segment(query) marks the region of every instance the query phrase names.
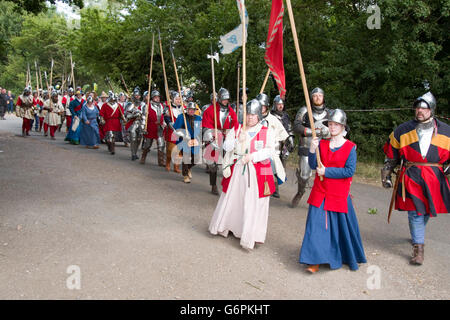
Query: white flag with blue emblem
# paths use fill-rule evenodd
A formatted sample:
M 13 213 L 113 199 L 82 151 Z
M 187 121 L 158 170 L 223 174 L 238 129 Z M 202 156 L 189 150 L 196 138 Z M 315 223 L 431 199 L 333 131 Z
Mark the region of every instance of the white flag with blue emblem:
M 243 26 L 242 23 L 242 19 L 241 20 L 241 24 L 230 32 L 220 37 L 221 51 L 222 54 L 228 54 L 234 52 L 238 48 L 242 46 L 243 41 L 242 36 L 242 30 Z M 248 15 L 245 6 L 244 0 L 236 0 L 240 15 L 242 17 L 242 9 L 245 13 L 246 35 L 246 39 L 248 34 L 247 29 L 248 31 Z

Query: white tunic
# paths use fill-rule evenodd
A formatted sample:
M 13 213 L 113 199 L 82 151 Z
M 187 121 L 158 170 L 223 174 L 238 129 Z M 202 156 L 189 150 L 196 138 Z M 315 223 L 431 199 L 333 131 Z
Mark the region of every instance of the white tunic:
M 57 113 L 65 111 L 64 110 L 64 108 L 61 102 L 61 99 L 58 99 L 58 102 L 52 102 L 51 106 L 50 104 L 50 100 L 46 100 L 44 103 L 44 108 L 52 107 L 52 110 L 48 112 L 45 116 L 44 121 L 44 123 L 46 123 L 50 126 L 57 126 L 61 124 L 61 116 Z

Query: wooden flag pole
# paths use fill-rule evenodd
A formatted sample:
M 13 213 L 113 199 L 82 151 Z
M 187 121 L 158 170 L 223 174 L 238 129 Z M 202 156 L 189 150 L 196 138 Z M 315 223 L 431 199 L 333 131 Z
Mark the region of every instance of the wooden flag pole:
M 239 94 L 240 88 L 240 64 L 238 61 L 237 78 L 237 96 L 236 105 L 236 113 L 238 114 L 240 106 L 239 100 L 240 96 Z
M 305 98 L 306 102 L 309 120 L 311 127 L 313 140 L 316 136 L 313 114 L 312 116 L 312 111 L 308 92 L 304 70 L 298 39 L 292 8 L 290 0 L 286 0 L 289 18 L 295 46 L 299 67 L 303 88 Z M 322 167 L 322 164 L 320 158 L 319 148 L 317 148 L 316 151 L 317 162 L 319 167 Z M 322 176 L 320 176 L 320 180 L 324 180 Z
M 246 88 L 246 34 L 245 13 L 244 7 L 243 6 L 241 12 L 242 34 L 242 76 L 243 74 L 242 82 L 243 94 L 242 92 L 243 104 L 243 130 L 245 133 L 246 129 L 246 119 L 247 111 L 246 113 L 247 96 L 245 88 Z
M 76 92 L 75 81 L 74 73 L 73 62 L 72 58 L 72 54 L 70 51 L 70 58 L 71 68 L 71 72 L 72 84 L 74 92 Z
M 211 58 L 210 56 L 211 62 L 212 81 L 213 95 L 213 102 L 214 118 L 215 134 L 215 138 L 217 142 L 218 140 L 218 134 L 217 123 L 216 104 L 216 99 L 215 78 L 214 63 L 214 59 L 212 51 L 212 46 L 211 49 Z

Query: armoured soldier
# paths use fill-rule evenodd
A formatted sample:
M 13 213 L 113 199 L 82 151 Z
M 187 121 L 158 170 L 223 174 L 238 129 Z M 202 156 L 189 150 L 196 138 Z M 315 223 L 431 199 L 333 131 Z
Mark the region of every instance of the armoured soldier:
M 237 116 L 229 103 L 230 97 L 229 91 L 222 87 L 218 92 L 218 100 L 215 109 L 212 103 L 204 112 L 202 121 L 203 133 L 203 140 L 206 144 L 205 149 L 205 155 L 204 157 L 207 162 L 209 170 L 211 190 L 212 193 L 217 195 L 218 193 L 216 182 L 217 180 L 217 173 L 219 157 L 219 153 L 221 149 L 221 144 L 226 133 L 226 130 L 233 129 L 238 126 Z M 218 137 L 215 137 L 215 131 L 216 125 L 215 121 L 217 121 Z
M 386 188 L 392 187 L 391 174 L 396 166 L 400 164 L 396 185 L 394 189 L 395 209 L 408 212 L 409 226 L 413 248 L 413 254 L 410 263 L 414 265 L 423 265 L 424 258 L 425 227 L 430 217 L 435 217 L 439 214 L 450 212 L 450 184 L 445 175 L 449 173 L 448 167 L 450 160 L 450 126 L 434 117 L 436 106 L 436 99 L 430 91 L 415 100 L 413 105 L 415 109 L 415 119 L 401 124 L 392 132 L 383 148 L 386 158 L 384 165 L 381 171 L 382 185 Z
M 303 106 L 299 110 L 296 115 L 294 122 L 294 132 L 300 134 L 300 141 L 298 149 L 299 161 L 299 168 L 296 169 L 296 173 L 298 185 L 298 190 L 292 201 L 292 206 L 293 208 L 297 207 L 299 202 L 303 195 L 308 182 L 312 174 L 311 170 L 308 163 L 308 152 L 312 137 L 312 132 L 307 111 L 307 107 Z M 327 121 L 328 115 L 328 109 L 325 104 L 324 91 L 320 88 L 315 88 L 310 92 L 310 97 L 315 128 L 317 137 L 322 138 L 329 139 L 330 135 L 328 127 L 323 123 Z
M 131 154 L 132 155 L 131 160 L 133 161 L 138 159 L 137 153 L 141 142 L 144 130 L 145 120 L 145 114 L 142 112 L 145 107 L 145 103 L 141 100 L 141 96 L 140 92 L 139 87 L 136 87 L 133 93 L 132 102 L 128 103 L 126 108 L 125 115 L 127 122 L 126 127 L 129 133 L 130 144 Z
M 172 160 L 172 152 L 176 145 L 178 138 L 174 131 L 175 131 L 173 126 L 178 116 L 184 112 L 182 102 L 182 98 L 179 94 L 179 92 L 173 91 L 171 93 L 171 106 L 166 106 L 164 110 L 164 120 L 167 126 L 164 129 L 164 136 L 166 143 L 166 170 L 170 172 L 170 164 Z M 181 173 L 180 169 L 178 164 L 174 163 L 174 172 Z
M 123 110 L 121 105 L 117 103 L 117 96 L 110 90 L 109 95 L 106 103 L 104 103 L 100 111 L 100 115 L 99 117 L 105 133 L 105 139 L 108 146 L 108 149 L 111 154 L 115 154 L 115 143 L 118 136 L 120 136 L 121 130 L 121 123 L 120 121 L 123 117 Z
M 24 88 L 23 94 L 19 96 L 16 105 L 16 116 L 23 118 L 22 129 L 22 136 L 24 137 L 28 136 L 31 129 L 31 121 L 34 117 L 33 106 L 33 97 L 31 94 L 31 87 L 28 86 Z
M 288 114 L 285 110 L 285 104 L 282 98 L 278 95 L 274 98 L 271 112 L 283 125 L 289 136 L 285 141 L 281 143 L 279 153 L 280 158 L 283 165 L 285 168 L 287 158 L 293 151 L 295 147 L 294 138 L 294 132 L 292 124 L 290 118 Z
M 145 164 L 145 160 L 147 155 L 150 150 L 153 143 L 156 139 L 156 141 L 158 152 L 158 166 L 165 166 L 165 157 L 164 153 L 165 147 L 165 143 L 163 134 L 163 130 L 165 126 L 163 115 L 164 108 L 160 101 L 160 92 L 154 89 L 151 93 L 150 107 L 148 111 L 147 127 L 145 131 L 143 136 L 142 155 L 140 162 L 141 164 Z M 143 111 L 144 115 L 147 114 L 147 106 L 146 104 Z

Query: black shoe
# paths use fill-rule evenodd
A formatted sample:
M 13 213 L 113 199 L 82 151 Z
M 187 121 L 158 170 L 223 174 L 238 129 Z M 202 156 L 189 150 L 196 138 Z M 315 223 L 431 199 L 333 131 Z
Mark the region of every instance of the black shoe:
M 217 195 L 218 195 L 217 185 L 216 187 L 216 185 L 212 185 L 211 192 L 212 194 Z
M 278 192 L 276 191 L 271 195 L 275 198 L 280 198 L 280 196 Z

